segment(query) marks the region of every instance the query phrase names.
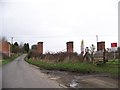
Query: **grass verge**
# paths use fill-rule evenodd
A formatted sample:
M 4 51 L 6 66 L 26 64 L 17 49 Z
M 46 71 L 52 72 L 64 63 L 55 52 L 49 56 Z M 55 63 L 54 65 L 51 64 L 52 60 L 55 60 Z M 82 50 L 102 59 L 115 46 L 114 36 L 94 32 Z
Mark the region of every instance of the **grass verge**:
M 2 64 L 0 65 L 4 65 L 12 61 L 20 55 L 16 54 L 14 55 L 13 55 L 10 57 L 2 60 Z
M 106 73 L 110 74 L 114 76 L 117 76 L 118 74 L 118 64 L 115 64 L 107 63 L 100 66 L 93 65 L 92 63 L 86 63 L 80 62 L 74 63 L 70 62 L 62 63 L 64 62 L 58 63 L 52 63 L 44 62 L 44 60 L 36 60 L 28 59 L 30 60 L 26 59 L 24 60 L 31 64 L 35 65 L 41 68 L 49 70 L 58 70 L 69 71 L 73 72 L 88 73 Z

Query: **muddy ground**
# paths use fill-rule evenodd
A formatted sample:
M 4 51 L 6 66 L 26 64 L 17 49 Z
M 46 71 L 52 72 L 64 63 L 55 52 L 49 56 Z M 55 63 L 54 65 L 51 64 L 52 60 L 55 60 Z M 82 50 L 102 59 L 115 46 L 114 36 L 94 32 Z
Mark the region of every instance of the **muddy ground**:
M 41 69 L 41 72 L 45 74 L 47 74 L 47 75 L 49 79 L 57 81 L 58 83 L 64 87 L 79 88 L 118 88 L 118 78 L 116 77 L 112 77 L 111 75 L 105 74 L 100 74 L 96 73 L 98 74 L 94 73 L 95 74 L 91 73 L 93 74 L 88 73 L 90 74 L 85 74 L 70 72 L 62 71 L 46 70 Z

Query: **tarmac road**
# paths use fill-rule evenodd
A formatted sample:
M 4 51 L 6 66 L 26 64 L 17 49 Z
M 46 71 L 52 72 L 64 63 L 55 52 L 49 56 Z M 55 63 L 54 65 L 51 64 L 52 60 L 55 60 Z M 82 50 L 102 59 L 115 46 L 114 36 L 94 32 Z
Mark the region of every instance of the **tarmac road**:
M 24 57 L 27 55 L 22 55 L 15 60 L 4 66 L 3 65 L 2 72 L 2 88 L 61 88 L 57 82 L 52 80 L 49 80 L 46 75 L 40 72 L 40 70 L 33 67 L 31 65 L 24 61 Z

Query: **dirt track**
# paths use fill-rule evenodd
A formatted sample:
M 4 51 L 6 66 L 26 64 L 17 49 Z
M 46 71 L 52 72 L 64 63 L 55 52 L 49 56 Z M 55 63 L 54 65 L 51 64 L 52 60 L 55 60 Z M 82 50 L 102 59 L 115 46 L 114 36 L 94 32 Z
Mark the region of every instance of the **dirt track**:
M 47 74 L 49 79 L 54 80 L 61 84 L 62 84 L 67 87 L 80 88 L 118 88 L 118 81 L 117 77 L 115 78 L 111 77 L 110 75 L 102 74 L 87 74 L 73 73 L 62 71 L 52 71 L 46 70 L 42 70 L 40 71 L 46 74 Z

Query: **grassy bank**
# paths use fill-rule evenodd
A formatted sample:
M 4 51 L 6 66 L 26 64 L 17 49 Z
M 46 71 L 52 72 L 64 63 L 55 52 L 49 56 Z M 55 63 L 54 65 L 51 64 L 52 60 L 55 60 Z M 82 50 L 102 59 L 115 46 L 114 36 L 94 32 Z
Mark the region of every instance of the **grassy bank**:
M 52 63 L 44 62 L 41 60 L 36 60 L 28 59 L 30 60 L 26 59 L 25 60 L 29 63 L 35 65 L 41 68 L 43 68 L 49 70 L 58 70 L 69 71 L 73 72 L 88 73 L 108 73 L 116 76 L 117 74 L 118 76 L 118 64 L 113 64 L 109 63 L 99 66 L 94 65 L 91 63 L 84 63 L 80 62 L 74 63 L 70 62 L 62 63 L 64 62 L 58 63 Z
M 10 57 L 2 60 L 2 65 L 4 65 L 12 61 L 20 55 L 18 54 L 14 54 L 16 55 L 13 55 Z

